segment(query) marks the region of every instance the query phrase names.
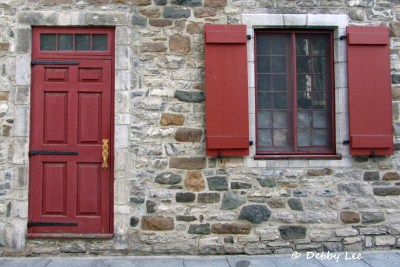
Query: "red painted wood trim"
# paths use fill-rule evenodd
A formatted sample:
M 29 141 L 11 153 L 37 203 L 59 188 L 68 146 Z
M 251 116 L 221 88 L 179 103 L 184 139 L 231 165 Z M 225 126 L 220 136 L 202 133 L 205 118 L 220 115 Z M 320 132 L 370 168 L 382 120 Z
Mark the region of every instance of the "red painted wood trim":
M 390 148 L 393 144 L 393 137 L 390 135 L 353 135 L 350 140 L 353 148 Z
M 61 234 L 55 233 L 29 233 L 25 236 L 28 238 L 60 238 L 64 239 L 76 238 L 104 239 L 108 239 L 113 238 L 114 234 L 75 234 L 59 233 Z
M 286 154 L 288 155 L 258 155 L 254 156 L 255 161 L 256 160 L 277 159 L 317 159 L 315 160 L 322 159 L 329 159 L 338 160 L 342 159 L 342 155 L 340 154 L 331 154 L 333 155 L 322 154 L 318 155 L 318 154 L 309 155 L 305 154 L 290 154 L 292 155 Z
M 205 138 L 209 149 L 228 149 L 233 147 L 238 148 L 247 148 L 249 147 L 249 143 L 248 136 L 242 136 L 234 137 L 236 136 L 222 137 L 217 137 L 209 136 Z
M 360 33 L 356 32 L 354 33 L 350 33 L 348 34 L 349 38 L 348 43 L 351 44 L 375 45 L 387 45 L 389 42 L 389 40 L 386 32 L 366 32 Z

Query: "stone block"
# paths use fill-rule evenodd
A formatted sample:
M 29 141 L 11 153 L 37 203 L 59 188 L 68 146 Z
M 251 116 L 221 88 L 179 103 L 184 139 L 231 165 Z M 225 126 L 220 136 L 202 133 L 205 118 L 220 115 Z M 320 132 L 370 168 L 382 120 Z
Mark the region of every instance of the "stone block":
M 400 180 L 400 174 L 396 172 L 388 172 L 383 175 L 382 179 L 386 181 L 395 181 Z
M 300 199 L 296 198 L 290 198 L 288 201 L 288 203 L 289 207 L 293 210 L 299 211 L 303 211 L 304 210 L 303 205 Z
M 177 7 L 171 7 L 167 6 L 169 7 L 164 7 L 163 13 L 163 17 L 165 18 L 178 19 L 186 18 L 190 17 L 191 13 L 190 9 L 183 8 Z
M 239 215 L 239 219 L 245 219 L 253 223 L 258 224 L 262 223 L 264 221 L 268 221 L 271 215 L 271 212 L 266 206 L 262 205 L 249 205 L 242 208 Z
M 360 221 L 360 215 L 358 213 L 350 211 L 344 211 L 340 213 L 340 217 L 343 222 L 347 224 L 352 224 L 359 223 Z
M 21 137 L 28 136 L 28 117 L 29 119 L 28 112 L 28 107 L 24 105 L 16 105 L 15 108 L 15 113 L 14 132 L 15 136 L 19 136 Z
M 162 42 L 152 42 L 150 43 L 143 43 L 140 47 L 140 52 L 144 53 L 151 52 L 166 52 L 167 50 L 167 49 L 166 45 Z
M 258 183 L 259 181 L 260 186 L 265 187 L 274 187 L 278 184 L 276 184 L 276 179 L 274 178 L 269 177 L 266 177 L 262 178 L 257 178 Z
M 35 25 L 56 25 L 57 21 L 57 13 L 55 12 L 43 12 L 27 11 L 25 12 L 20 12 L 18 15 L 18 21 L 20 24 Z
M 196 18 L 200 18 L 215 17 L 217 13 L 215 8 L 198 8 L 194 9 L 194 15 Z
M 202 103 L 205 99 L 204 92 L 200 91 L 188 91 L 176 90 L 175 93 L 175 98 L 176 98 L 181 101 L 186 102 Z
M 157 5 L 166 5 L 167 4 L 167 0 L 154 0 L 154 3 Z
M 188 36 L 178 35 L 174 35 L 169 37 L 169 47 L 171 52 L 183 53 L 187 53 L 191 51 L 191 44 L 190 39 Z
M 195 7 L 203 5 L 202 4 L 202 0 L 171 0 L 171 4 L 185 6 Z
M 171 172 L 165 172 L 158 174 L 155 178 L 155 182 L 161 184 L 166 184 L 171 185 L 180 183 L 182 180 L 182 176 L 178 174 Z
M 188 190 L 190 191 L 199 192 L 204 190 L 205 188 L 205 182 L 203 177 L 200 171 L 188 171 L 185 181 L 185 185 Z
M 170 160 L 169 164 L 170 168 L 183 169 L 193 170 L 196 169 L 201 169 L 205 167 L 205 158 L 203 157 L 183 158 L 177 157 L 171 157 Z
M 347 228 L 343 229 L 339 229 L 335 231 L 336 235 L 336 236 L 341 237 L 356 236 L 358 233 L 357 229 L 350 228 Z
M 224 193 L 221 205 L 221 210 L 233 210 L 237 208 L 246 203 L 246 200 L 240 196 L 240 195 L 233 192 L 226 192 L 228 193 Z
M 130 219 L 130 225 L 131 227 L 135 227 L 139 224 L 139 220 L 140 221 L 138 217 L 132 216 Z
M 146 203 L 146 212 L 149 213 L 153 213 L 157 210 L 155 210 L 156 204 L 155 202 L 151 200 L 147 200 Z
M 251 189 L 252 187 L 252 185 L 248 183 L 236 182 L 231 182 L 231 189 Z
M 209 235 L 211 233 L 210 228 L 210 224 L 208 223 L 206 224 L 193 224 L 189 226 L 189 228 L 188 233 L 191 234 L 205 235 Z
M 370 7 L 372 6 L 374 1 L 372 0 L 346 0 L 347 5 L 350 7 Z
M 396 238 L 391 236 L 376 236 L 375 239 L 375 245 L 378 246 L 392 246 L 396 244 Z
M 372 171 L 368 171 L 364 173 L 364 181 L 378 181 L 380 177 L 379 172 L 375 171 L 371 172 Z
M 31 59 L 30 55 L 18 55 L 16 58 L 16 74 L 15 72 L 16 85 L 28 86 L 30 85 L 31 65 L 30 66 Z
M 185 203 L 189 203 L 194 202 L 196 195 L 194 193 L 186 192 L 179 192 L 181 193 L 176 193 L 176 194 L 175 198 L 176 202 Z
M 286 206 L 286 201 L 284 199 L 280 198 L 270 198 L 272 199 L 267 199 L 267 205 L 268 203 L 269 207 L 274 208 L 285 208 Z
M 323 176 L 332 175 L 333 173 L 332 169 L 326 168 L 322 169 L 311 169 L 307 170 L 307 175 L 310 176 Z
M 169 230 L 173 230 L 174 228 L 174 222 L 173 218 L 169 217 L 163 217 L 147 216 L 143 216 L 141 222 L 141 228 L 144 230 L 164 231 Z
M 184 124 L 185 120 L 185 119 L 184 115 L 178 114 L 163 113 L 161 116 L 160 124 L 163 126 L 175 125 L 179 126 Z
M 338 186 L 338 191 L 341 193 L 345 192 L 350 195 L 353 196 L 357 197 L 370 196 L 372 195 L 371 188 L 366 184 L 353 182 L 351 183 L 340 183 L 336 186 Z
M 175 135 L 175 139 L 180 142 L 200 142 L 203 134 L 203 132 L 201 129 L 185 128 L 180 128 L 176 131 Z
M 32 39 L 31 33 L 31 29 L 27 29 L 23 28 L 17 30 L 17 35 L 16 52 L 19 53 L 26 53 L 30 52 L 31 48 L 31 37 Z
M 177 215 L 176 217 L 176 221 L 180 221 L 189 222 L 195 221 L 198 219 L 195 216 L 191 215 Z
M 217 8 L 226 7 L 227 5 L 227 0 L 204 0 L 204 6 L 207 7 L 219 7 Z
M 10 43 L 6 42 L 0 42 L 0 52 L 5 52 L 9 51 L 10 45 Z
M 218 237 L 213 237 L 209 238 L 201 239 L 199 241 L 199 250 L 200 254 L 221 254 L 223 251 L 223 244 L 222 240 Z
M 127 17 L 125 12 L 115 12 L 109 11 L 111 12 L 102 12 L 86 13 L 85 22 L 86 25 L 108 25 L 106 26 L 115 25 L 126 25 L 127 23 Z
M 214 176 L 212 177 L 207 177 L 208 186 L 210 191 L 224 191 L 228 190 L 228 186 L 227 179 L 225 176 Z
M 218 193 L 199 193 L 198 195 L 197 202 L 200 203 L 216 203 L 220 201 L 220 194 Z
M 150 25 L 154 27 L 167 27 L 172 25 L 173 24 L 173 20 L 171 19 L 150 19 L 149 22 Z
M 195 34 L 199 34 L 203 33 L 203 23 L 192 22 L 188 24 L 186 28 L 188 33 L 192 35 Z
M 361 222 L 364 224 L 372 224 L 379 223 L 385 221 L 385 217 L 383 213 L 379 212 L 366 212 L 361 214 Z
M 217 234 L 250 234 L 251 227 L 250 225 L 234 223 L 216 223 L 218 224 L 213 224 L 211 227 L 211 232 Z
M 151 5 L 151 0 L 131 0 L 133 3 L 134 4 L 138 6 L 144 6 Z
M 394 186 L 389 186 L 387 187 L 374 187 L 373 189 L 373 193 L 378 196 L 391 196 L 400 195 L 400 187 Z
M 295 239 L 304 239 L 306 236 L 307 229 L 303 226 L 281 226 L 280 228 L 279 226 L 279 231 L 282 238 L 286 240 Z
M 87 252 L 87 248 L 85 244 L 86 243 L 80 242 L 71 242 L 73 243 L 62 244 L 60 247 L 60 252 L 65 253 L 85 253 Z

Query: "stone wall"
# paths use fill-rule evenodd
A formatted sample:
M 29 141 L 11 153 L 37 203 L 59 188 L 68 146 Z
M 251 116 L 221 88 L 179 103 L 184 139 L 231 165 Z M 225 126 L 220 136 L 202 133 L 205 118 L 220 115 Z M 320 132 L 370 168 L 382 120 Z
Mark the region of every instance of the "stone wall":
M 117 254 L 218 254 L 242 253 L 251 254 L 290 253 L 294 251 L 345 251 L 400 248 L 400 163 L 398 142 L 400 137 L 400 6 L 397 0 L 307 0 L 301 1 L 233 0 L 5 0 L 0 5 L 0 252 L 4 255 L 32 255 L 69 253 L 102 255 Z M 396 151 L 392 157 L 350 157 L 344 147 L 342 160 L 254 160 L 250 157 L 238 158 L 214 158 L 205 156 L 204 53 L 203 27 L 205 23 L 242 23 L 242 14 L 343 14 L 348 16 L 350 25 L 385 25 L 391 29 L 391 46 L 393 109 Z M 61 26 L 116 26 L 115 121 L 115 133 L 114 238 L 106 240 L 88 239 L 25 239 L 28 209 L 28 163 L 30 90 L 31 25 Z

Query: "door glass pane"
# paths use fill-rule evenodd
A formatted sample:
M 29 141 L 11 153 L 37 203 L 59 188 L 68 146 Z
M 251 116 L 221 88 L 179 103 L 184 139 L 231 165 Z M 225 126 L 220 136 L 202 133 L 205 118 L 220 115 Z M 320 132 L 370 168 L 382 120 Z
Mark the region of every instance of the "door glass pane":
M 271 128 L 272 126 L 272 119 L 271 112 L 269 111 L 259 111 L 258 114 L 258 128 Z
M 56 49 L 56 34 L 41 34 L 40 37 L 40 50 L 43 51 L 55 51 Z
M 108 35 L 104 34 L 96 34 L 92 36 L 92 50 L 95 51 L 107 51 L 108 39 Z
M 286 109 L 287 107 L 287 97 L 286 93 L 274 93 L 273 96 L 273 104 L 274 109 Z
M 276 146 L 287 146 L 288 144 L 288 133 L 287 129 L 274 129 L 273 132 L 273 145 Z
M 260 91 L 267 91 L 271 90 L 271 75 L 261 74 L 260 73 L 257 77 L 257 90 Z
M 272 144 L 272 139 L 271 130 L 267 130 L 269 129 L 265 130 L 258 130 L 258 145 L 261 146 L 271 146 Z
M 310 129 L 300 129 L 299 128 L 297 137 L 298 145 L 301 146 L 311 146 L 311 133 Z
M 271 109 L 272 105 L 272 95 L 271 93 L 259 92 L 257 95 L 258 109 Z
M 286 91 L 286 75 L 273 75 L 273 90 L 276 91 Z
M 273 116 L 273 128 L 287 128 L 287 112 L 285 111 L 274 111 Z
M 75 37 L 75 50 L 80 51 L 89 51 L 90 49 L 90 35 L 88 34 L 76 34 Z
M 59 34 L 58 37 L 58 50 L 65 51 L 73 50 L 73 35 L 71 34 Z

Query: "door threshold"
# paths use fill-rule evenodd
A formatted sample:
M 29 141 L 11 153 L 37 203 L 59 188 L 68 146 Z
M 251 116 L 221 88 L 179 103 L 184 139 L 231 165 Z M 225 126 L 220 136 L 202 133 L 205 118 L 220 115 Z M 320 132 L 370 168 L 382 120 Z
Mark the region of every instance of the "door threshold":
M 28 233 L 26 238 L 62 238 L 69 239 L 67 238 L 76 239 L 108 239 L 112 238 L 114 234 L 109 233 L 107 234 L 102 234 L 90 233 L 86 234 L 72 233 Z

